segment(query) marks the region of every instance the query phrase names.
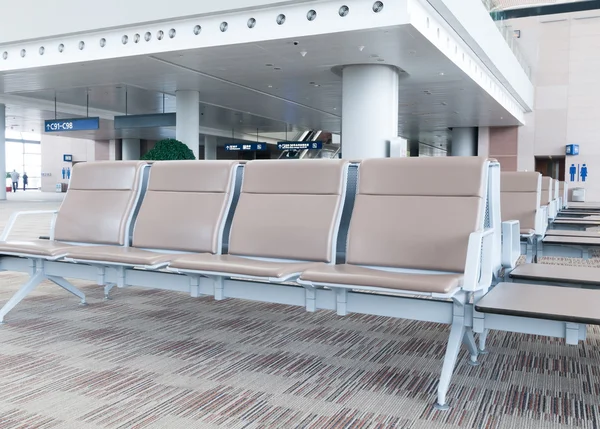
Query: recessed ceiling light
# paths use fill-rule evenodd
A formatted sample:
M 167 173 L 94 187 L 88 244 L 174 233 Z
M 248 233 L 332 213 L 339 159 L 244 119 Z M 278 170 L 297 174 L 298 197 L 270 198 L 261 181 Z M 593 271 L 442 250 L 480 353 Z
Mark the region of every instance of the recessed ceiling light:
M 273 88 L 273 86 L 272 85 L 268 85 L 268 88 Z
M 317 16 L 317 12 L 314 10 L 310 10 L 307 14 L 307 20 L 312 21 L 314 21 L 315 20 Z
M 281 67 L 274 67 L 274 70 L 279 71 L 281 70 Z
M 444 76 L 446 74 L 444 72 L 440 72 L 439 74 L 440 76 Z
M 377 54 L 371 54 L 370 56 L 373 58 L 377 58 L 380 56 Z
M 276 21 L 278 25 L 282 25 L 284 24 L 286 20 L 286 16 L 283 14 L 279 14 L 276 19 Z
M 64 44 L 63 45 L 62 43 L 58 45 L 58 50 L 61 54 L 63 52 L 65 47 Z
M 377 59 L 378 62 L 384 62 L 385 60 L 381 58 Z
M 247 22 L 248 29 L 249 28 L 254 28 L 256 24 L 256 19 L 254 18 L 250 18 Z
M 265 64 L 266 67 L 273 67 L 273 64 L 269 63 Z
M 199 25 L 196 25 L 193 30 L 193 31 L 195 35 L 199 35 L 202 29 L 203 28 Z
M 341 6 L 338 12 L 341 17 L 346 17 L 349 13 L 349 7 L 345 5 Z
M 375 13 L 378 13 L 382 11 L 384 7 L 384 6 L 383 2 L 379 1 L 376 1 L 373 5 L 373 7 L 372 8 Z
M 105 38 L 101 38 L 99 42 L 100 46 L 101 47 L 105 47 L 106 45 L 106 40 Z

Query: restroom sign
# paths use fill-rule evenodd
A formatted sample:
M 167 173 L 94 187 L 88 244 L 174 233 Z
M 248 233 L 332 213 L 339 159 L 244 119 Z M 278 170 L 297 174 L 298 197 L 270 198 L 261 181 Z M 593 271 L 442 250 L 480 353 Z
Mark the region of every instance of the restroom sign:
M 573 164 L 569 168 L 569 172 L 570 182 L 586 182 L 589 173 L 588 168 L 586 163 L 580 164 Z

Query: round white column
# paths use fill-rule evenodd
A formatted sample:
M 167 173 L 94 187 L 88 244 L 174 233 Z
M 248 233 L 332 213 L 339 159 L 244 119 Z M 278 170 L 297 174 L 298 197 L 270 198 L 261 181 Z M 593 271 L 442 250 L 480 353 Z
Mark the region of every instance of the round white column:
M 461 128 L 452 128 L 452 141 L 450 151 L 450 156 L 477 156 L 478 152 L 478 127 L 461 127 Z
M 388 141 L 398 136 L 399 75 L 397 69 L 386 65 L 352 65 L 343 67 L 342 133 L 342 158 L 356 160 L 370 158 L 382 158 L 388 156 Z
M 140 143 L 140 139 L 123 138 L 122 141 L 122 160 L 139 160 L 141 156 Z
M 5 105 L 0 103 L 0 175 L 4 180 L 4 184 L 0 188 L 0 200 L 6 200 L 7 197 L 6 192 L 6 141 L 5 135 L 6 133 L 5 109 Z
M 200 124 L 199 91 L 176 91 L 176 139 L 187 145 L 193 152 L 197 160 L 199 156 L 199 128 Z
M 216 160 L 217 158 L 217 138 L 218 137 L 214 136 L 205 135 L 204 140 L 205 155 L 204 158 L 206 160 Z

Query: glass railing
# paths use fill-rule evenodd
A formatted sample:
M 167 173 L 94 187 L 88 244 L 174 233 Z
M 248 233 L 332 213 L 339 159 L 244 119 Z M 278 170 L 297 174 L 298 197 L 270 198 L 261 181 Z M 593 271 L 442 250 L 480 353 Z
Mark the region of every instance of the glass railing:
M 500 6 L 497 0 L 481 0 L 484 5 L 490 14 L 491 17 L 495 22 L 498 29 L 513 52 L 518 61 L 528 77 L 531 79 L 531 69 L 527 60 L 521 49 L 512 27 L 506 23 L 502 17 Z

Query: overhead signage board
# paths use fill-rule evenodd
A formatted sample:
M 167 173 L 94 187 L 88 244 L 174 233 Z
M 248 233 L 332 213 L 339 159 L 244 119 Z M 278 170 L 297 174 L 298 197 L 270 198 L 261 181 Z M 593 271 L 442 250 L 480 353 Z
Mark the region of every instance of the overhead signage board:
M 99 129 L 99 117 L 94 117 L 90 118 L 83 118 L 65 119 L 45 120 L 45 132 L 65 132 L 78 131 L 95 130 Z
M 226 144 L 224 148 L 228 151 L 263 151 L 267 150 L 267 143 L 233 143 L 231 144 Z
M 323 145 L 322 141 L 318 141 L 298 142 L 290 141 L 292 142 L 278 142 L 277 146 L 279 150 L 318 150 L 322 149 Z
M 71 154 L 64 154 L 63 157 L 63 161 L 66 162 L 72 162 L 73 160 L 73 158 Z
M 579 145 L 577 144 L 571 144 L 566 146 L 566 155 L 574 156 L 579 155 Z

